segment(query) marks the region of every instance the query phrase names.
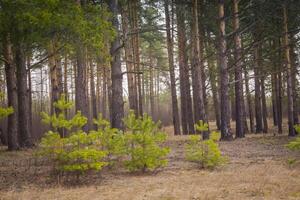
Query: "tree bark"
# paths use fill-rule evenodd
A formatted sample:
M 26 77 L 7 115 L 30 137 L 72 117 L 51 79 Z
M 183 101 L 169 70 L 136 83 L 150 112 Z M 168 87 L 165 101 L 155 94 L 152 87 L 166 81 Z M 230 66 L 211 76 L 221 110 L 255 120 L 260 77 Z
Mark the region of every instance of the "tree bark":
M 181 108 L 181 112 L 182 126 L 183 134 L 193 134 L 194 132 L 194 123 L 192 107 L 191 95 L 190 90 L 189 73 L 189 69 L 187 64 L 186 49 L 185 22 L 184 9 L 182 5 L 179 0 L 177 0 L 176 3 L 177 28 L 178 38 L 179 61 L 180 81 L 180 88 Z
M 256 128 L 256 133 L 258 133 L 262 132 L 263 127 L 262 120 L 262 111 L 261 96 L 262 98 L 261 91 L 261 81 L 259 75 L 260 77 L 260 66 L 261 68 L 260 61 L 258 60 L 262 59 L 258 56 L 260 55 L 259 50 L 260 52 L 260 43 L 259 45 L 256 39 L 256 42 L 254 52 L 254 67 L 255 85 L 255 110 Z
M 180 125 L 179 114 L 177 97 L 176 90 L 176 83 L 174 65 L 174 58 L 173 49 L 174 51 L 173 42 L 173 38 L 171 35 L 170 17 L 169 10 L 169 0 L 165 0 L 165 12 L 166 24 L 167 42 L 168 58 L 171 87 L 172 110 L 172 118 L 174 129 L 174 133 L 175 135 L 179 135 L 181 134 Z
M 191 55 L 192 55 L 191 61 L 192 65 L 191 67 L 192 73 L 193 98 L 194 112 L 194 116 L 195 122 L 202 120 L 203 122 L 207 122 L 207 118 L 206 116 L 204 104 L 203 85 L 203 78 L 202 72 L 203 65 L 202 67 L 199 53 L 200 49 L 198 20 L 198 2 L 197 0 L 193 0 L 192 13 L 193 17 L 192 26 L 192 31 L 191 29 L 192 37 L 191 35 L 192 41 L 192 51 Z M 204 131 L 203 134 L 203 139 L 208 139 L 209 137 L 208 131 Z
M 87 95 L 87 84 L 88 84 L 87 80 L 87 76 L 86 55 L 86 50 L 84 46 L 79 44 L 78 44 L 76 48 L 76 66 L 75 87 L 75 103 L 76 111 L 81 111 L 82 115 L 88 118 L 89 118 L 88 98 Z M 87 132 L 89 128 L 88 126 L 88 122 L 83 128 L 84 131 Z
M 97 103 L 95 91 L 95 85 L 94 68 L 94 64 L 91 60 L 90 62 L 90 90 L 91 100 L 92 116 L 93 119 L 97 119 L 98 118 L 97 107 Z M 93 125 L 94 130 L 95 129 L 97 128 L 96 125 Z
M 268 133 L 268 124 L 267 117 L 268 119 L 267 111 L 268 113 L 267 109 L 266 100 L 265 91 L 266 93 L 265 88 L 265 79 L 263 75 L 261 78 L 261 89 L 262 99 L 261 97 L 262 103 L 262 110 L 263 126 L 263 133 Z
M 254 118 L 253 120 L 254 116 L 253 107 L 252 99 L 249 86 L 249 78 L 247 69 L 244 70 L 245 81 L 245 85 L 246 93 L 248 108 L 249 117 L 250 125 L 250 130 L 253 134 L 255 132 L 254 129 Z
M 111 90 L 112 94 L 111 101 L 111 125 L 114 129 L 115 128 L 123 129 L 123 122 L 122 120 L 124 116 L 124 107 L 123 98 L 122 77 L 121 61 L 120 56 L 120 47 L 119 35 L 117 32 L 117 35 L 111 45 L 111 49 L 110 52 L 112 57 L 111 64 L 111 76 L 112 86 Z M 109 3 L 109 7 L 113 17 L 112 24 L 116 31 L 118 31 L 119 24 L 118 19 L 118 1 L 116 0 L 111 0 Z
M 127 74 L 128 87 L 128 91 L 129 109 L 134 111 L 136 116 L 137 114 L 138 116 L 138 101 L 137 96 L 138 96 L 137 92 L 137 88 L 135 80 L 135 74 L 131 72 L 135 71 L 134 67 L 133 48 L 133 37 L 128 35 L 129 31 L 128 12 L 131 12 L 132 7 L 128 5 L 127 13 L 125 10 L 122 10 L 122 25 L 123 33 L 125 41 L 125 45 L 124 49 L 125 49 L 126 69 L 128 73 Z
M 234 14 L 233 24 L 235 35 L 234 39 L 235 41 L 235 64 L 236 62 L 235 69 L 235 100 L 236 110 L 235 108 L 236 114 L 236 137 L 241 138 L 245 136 L 245 132 L 244 111 L 244 106 L 243 85 L 242 67 L 241 56 L 241 50 L 242 52 L 241 45 L 241 37 L 239 31 L 239 17 L 238 0 L 233 0 Z
M 16 67 L 13 62 L 12 44 L 11 44 L 9 36 L 7 36 L 5 42 L 4 40 L 3 49 L 3 55 L 5 59 L 8 62 L 5 62 L 5 70 L 6 78 L 7 90 L 8 106 L 13 108 L 15 112 L 8 116 L 7 129 L 7 134 L 8 150 L 13 151 L 13 150 L 17 150 L 19 149 L 18 136 L 18 102 L 17 91 L 17 87 L 16 82 L 17 84 L 16 73 Z
M 29 111 L 28 116 L 29 114 L 29 120 L 28 125 L 29 123 L 29 130 L 31 134 L 32 132 L 32 121 L 33 123 L 32 118 L 32 88 L 31 71 L 30 67 L 31 63 L 31 59 L 30 56 L 27 56 L 27 68 L 28 84 L 28 88 L 27 92 L 28 98 L 28 105 Z
M 283 22 L 284 38 L 284 42 L 285 56 L 285 60 L 287 72 L 287 87 L 288 107 L 288 124 L 289 136 L 294 136 L 296 135 L 294 127 L 294 104 L 292 82 L 292 72 L 290 56 L 290 51 L 288 31 L 288 24 L 287 9 L 285 3 L 283 6 Z
M 225 35 L 225 28 L 224 7 L 224 0 L 219 0 L 219 59 L 220 79 L 221 89 L 220 93 L 221 113 L 221 140 L 232 140 L 233 138 L 230 125 L 230 114 L 229 109 L 230 105 L 229 98 L 229 94 L 228 90 L 229 84 L 229 78 L 226 53 L 227 51 Z
M 26 59 L 23 45 L 18 42 L 17 42 L 15 46 L 15 60 L 17 71 L 17 77 L 18 99 L 18 121 L 19 129 L 18 127 L 19 133 L 19 143 L 21 147 L 32 147 L 33 145 L 31 134 L 29 130 L 29 106 L 27 92 L 27 78 L 26 63 Z

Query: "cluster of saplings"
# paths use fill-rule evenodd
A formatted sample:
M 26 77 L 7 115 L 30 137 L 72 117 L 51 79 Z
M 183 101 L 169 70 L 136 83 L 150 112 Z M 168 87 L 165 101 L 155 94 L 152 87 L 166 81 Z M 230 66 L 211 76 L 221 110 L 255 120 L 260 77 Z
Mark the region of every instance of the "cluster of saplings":
M 137 117 L 131 112 L 127 117 L 123 119 L 125 127 L 124 131 L 119 130 L 111 127 L 108 121 L 107 121 L 100 116 L 98 119 L 94 119 L 94 123 L 98 129 L 87 132 L 82 131 L 87 122 L 87 118 L 78 111 L 71 120 L 66 118 L 66 111 L 72 108 L 73 103 L 66 101 L 62 94 L 60 100 L 53 104 L 60 112 L 57 114 L 50 115 L 43 113 L 43 122 L 51 125 L 52 129 L 45 134 L 40 143 L 37 155 L 50 160 L 53 165 L 53 170 L 62 173 L 84 174 L 89 171 L 99 171 L 104 167 L 120 163 L 130 171 L 152 171 L 160 167 L 166 166 L 169 163 L 167 157 L 171 149 L 164 144 L 168 135 L 159 129 L 159 123 L 156 123 L 146 114 L 141 117 Z M 224 160 L 216 142 L 218 133 L 214 132 L 209 140 L 202 140 L 199 135 L 192 136 L 186 146 L 186 159 L 190 161 L 198 163 L 200 167 L 207 168 L 212 168 L 224 162 Z M 207 124 L 200 122 L 195 127 L 200 131 L 208 131 Z M 69 136 L 61 137 L 60 131 L 67 131 Z

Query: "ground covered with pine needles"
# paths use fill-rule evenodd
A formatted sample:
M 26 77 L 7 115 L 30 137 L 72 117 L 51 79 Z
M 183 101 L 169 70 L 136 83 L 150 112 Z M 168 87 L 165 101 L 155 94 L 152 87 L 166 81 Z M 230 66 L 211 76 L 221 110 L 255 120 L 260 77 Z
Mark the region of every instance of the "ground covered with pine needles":
M 300 199 L 300 155 L 287 149 L 283 146 L 290 140 L 286 135 L 275 135 L 271 133 L 266 135 L 261 134 L 257 135 L 251 134 L 245 138 L 227 142 L 220 142 L 220 146 L 224 155 L 228 157 L 228 163 L 213 170 L 207 170 L 199 169 L 195 164 L 185 161 L 184 154 L 184 146 L 187 140 L 187 136 L 170 136 L 167 143 L 173 150 L 169 156 L 169 166 L 154 172 L 144 174 L 130 173 L 119 167 L 104 170 L 99 173 L 91 173 L 82 177 L 78 181 L 71 177 L 64 177 L 60 178 L 50 173 L 51 165 L 46 161 L 33 159 L 33 151 L 6 152 L 3 148 L 0 152 L 0 200 L 29 199 L 27 200 L 42 199 L 70 199 L 74 200 L 81 199 L 134 200 L 151 199 L 155 200 L 210 199 L 285 199 Z

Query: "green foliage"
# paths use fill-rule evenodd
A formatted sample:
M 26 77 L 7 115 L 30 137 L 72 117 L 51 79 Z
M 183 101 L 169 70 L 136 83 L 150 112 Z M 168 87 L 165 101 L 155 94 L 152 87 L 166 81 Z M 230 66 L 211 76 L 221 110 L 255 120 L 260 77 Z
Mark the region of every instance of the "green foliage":
M 200 132 L 207 131 L 209 130 L 208 125 L 209 124 L 205 123 L 201 120 L 199 120 L 198 123 L 197 122 L 194 126 L 196 130 Z
M 95 139 L 94 134 L 87 134 L 81 131 L 75 132 L 69 137 L 65 138 L 61 138 L 59 134 L 51 131 L 49 131 L 42 139 L 39 150 L 38 155 L 45 157 L 51 160 L 54 166 L 54 169 L 62 172 L 75 172 L 78 174 L 83 173 L 90 170 L 102 170 L 103 166 L 107 165 L 107 162 L 103 161 L 107 154 L 106 152 L 99 149 L 99 141 Z
M 167 161 L 166 157 L 170 151 L 169 148 L 163 147 L 161 145 L 166 139 L 167 135 L 159 130 L 159 123 L 153 122 L 152 118 L 145 114 L 141 117 L 137 118 L 132 111 L 124 120 L 127 129 L 125 135 L 126 149 L 126 153 L 130 159 L 125 161 L 126 167 L 131 171 L 138 171 L 142 170 L 144 172 L 147 170 L 154 170 L 160 167 L 167 165 L 168 161 Z
M 90 135 L 91 134 L 95 134 L 95 135 L 100 141 L 100 143 L 102 150 L 108 152 L 108 154 L 112 162 L 113 157 L 118 157 L 124 154 L 125 152 L 125 143 L 124 136 L 121 131 L 115 128 L 110 128 L 110 124 L 107 120 L 103 119 L 101 114 L 100 113 L 98 119 L 94 119 L 94 124 L 96 124 L 98 128 L 97 131 L 91 131 Z
M 13 113 L 14 113 L 14 109 L 11 107 L 6 108 L 0 107 L 0 120 L 4 118 L 5 118 Z
M 286 145 L 289 149 L 294 150 L 300 150 L 300 136 L 297 136 L 297 138 L 290 142 Z M 300 125 L 295 125 L 295 130 L 296 130 L 299 135 L 300 133 Z
M 201 167 L 202 168 L 213 168 L 225 162 L 225 158 L 221 155 L 221 152 L 218 145 L 216 141 L 220 140 L 220 133 L 218 132 L 212 132 L 209 140 L 202 140 L 202 138 L 198 135 L 194 135 L 190 136 L 188 143 L 185 147 L 186 155 L 186 159 L 189 161 L 198 163 Z M 201 121 L 199 123 L 195 125 L 196 130 L 201 131 L 207 131 L 209 126 Z
M 56 132 L 59 129 L 64 128 L 68 130 L 75 129 L 79 130 L 87 123 L 87 119 L 84 115 L 83 117 L 80 111 L 78 111 L 70 120 L 66 118 L 65 113 L 68 110 L 72 108 L 74 104 L 65 100 L 65 96 L 61 95 L 60 99 L 56 102 L 54 103 L 54 107 L 58 108 L 61 112 L 57 115 L 55 112 L 52 116 L 44 112 L 41 113 L 42 118 L 42 122 L 46 124 L 51 125 Z
M 77 174 L 81 174 L 87 171 L 94 170 L 101 170 L 104 166 L 108 164 L 105 160 L 108 152 L 101 148 L 101 138 L 97 132 L 87 134 L 80 129 L 85 125 L 87 121 L 86 117 L 82 116 L 79 111 L 71 120 L 66 119 L 65 115 L 65 111 L 71 108 L 73 104 L 69 102 L 65 101 L 64 95 L 62 95 L 58 102 L 54 103 L 55 107 L 59 108 L 60 112 L 57 117 L 55 113 L 52 117 L 45 113 L 42 114 L 44 122 L 52 125 L 54 131 L 50 131 L 46 133 L 41 142 L 39 150 L 38 155 L 50 159 L 54 166 L 54 169 L 63 172 L 74 172 Z M 60 128 L 65 128 L 71 132 L 69 137 L 61 138 L 57 130 Z
M 13 113 L 14 113 L 14 111 L 13 107 L 9 107 L 5 108 L 4 107 L 0 107 L 0 120 L 4 119 L 5 118 Z M 0 97 L 1 99 L 4 98 L 5 95 L 3 95 L 5 94 L 0 92 Z

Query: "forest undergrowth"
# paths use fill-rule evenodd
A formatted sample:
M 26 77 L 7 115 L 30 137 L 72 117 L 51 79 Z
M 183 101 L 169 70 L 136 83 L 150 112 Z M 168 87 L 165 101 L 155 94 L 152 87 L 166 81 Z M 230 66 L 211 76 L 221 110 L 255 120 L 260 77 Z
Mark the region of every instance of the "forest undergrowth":
M 219 142 L 222 153 L 228 158 L 227 164 L 212 170 L 199 169 L 197 165 L 186 161 L 184 157 L 184 146 L 188 140 L 188 136 L 170 136 L 166 145 L 172 149 L 168 157 L 169 161 L 168 166 L 153 172 L 144 174 L 140 173 L 131 173 L 120 167 L 107 168 L 99 173 L 89 173 L 83 176 L 78 180 L 68 176 L 60 177 L 50 173 L 51 169 L 50 163 L 45 160 L 38 160 L 34 159 L 32 150 L 27 150 L 16 152 L 7 152 L 1 149 L 0 154 L 0 200 L 24 199 L 121 199 L 202 199 L 300 199 L 300 159 L 298 154 L 289 150 L 285 146 L 290 140 L 286 134 L 276 136 L 271 132 L 267 134 L 248 134 L 245 138 L 235 140 L 231 142 Z M 171 134 L 172 128 L 168 127 L 164 129 Z

